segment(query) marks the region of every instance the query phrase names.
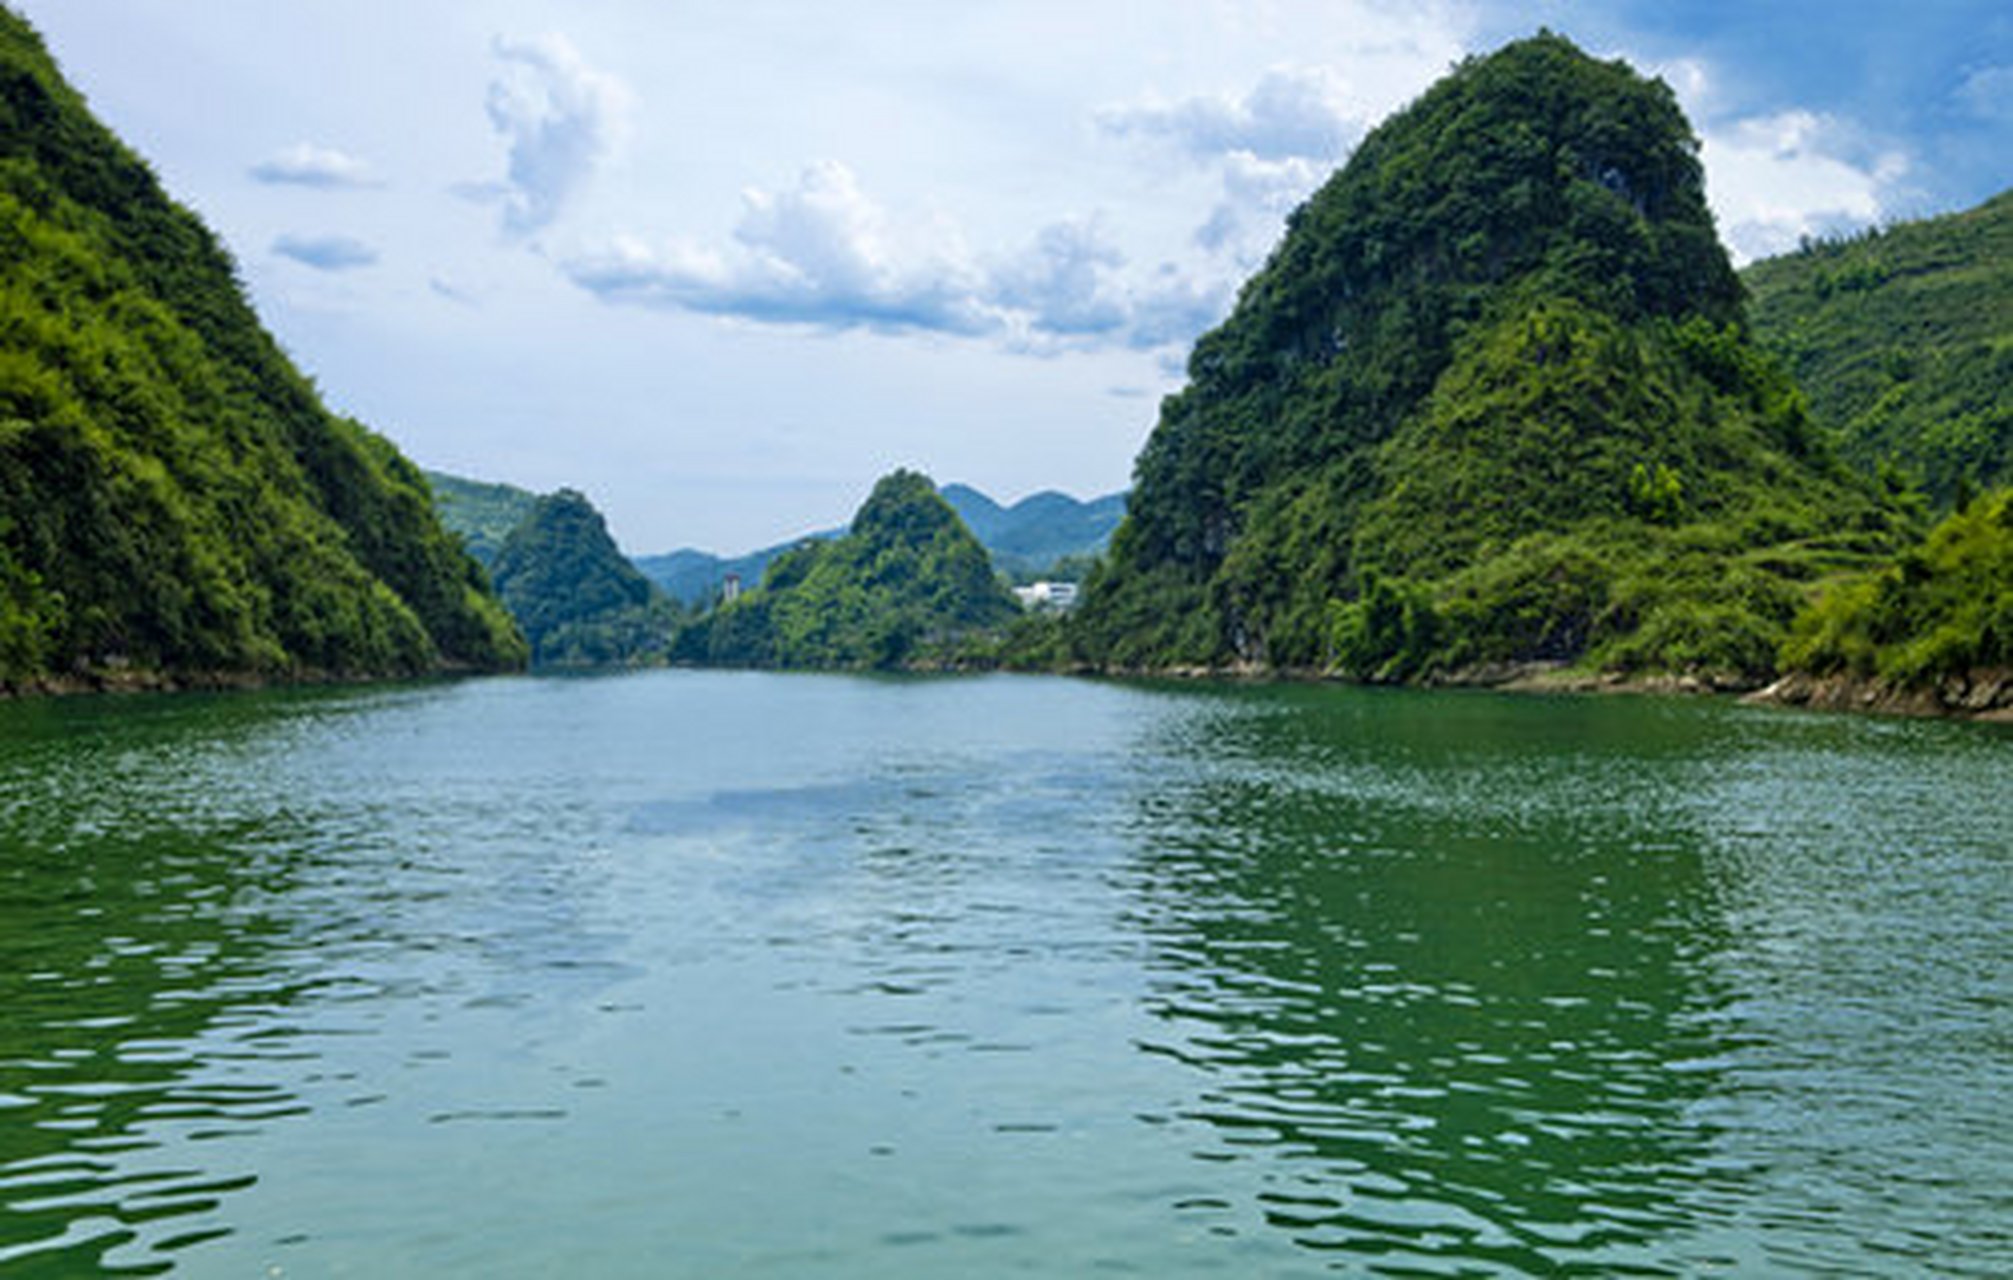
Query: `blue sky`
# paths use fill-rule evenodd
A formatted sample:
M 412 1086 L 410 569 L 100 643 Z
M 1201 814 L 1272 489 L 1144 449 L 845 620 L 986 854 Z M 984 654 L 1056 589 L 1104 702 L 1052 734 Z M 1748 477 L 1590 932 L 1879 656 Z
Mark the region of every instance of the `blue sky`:
M 1462 58 L 1545 25 L 1671 82 L 1695 122 L 1722 235 L 1742 259 L 1792 247 L 1798 237 L 1968 206 L 2013 183 L 2013 7 L 2002 0 L 1917 0 L 1913 3 L 1234 0 L 805 3 L 511 0 L 273 4 L 266 0 L 16 0 L 93 105 L 231 245 L 263 316 L 333 404 L 389 434 L 421 464 L 538 489 L 585 489 L 632 553 L 695 545 L 733 552 L 844 521 L 879 473 L 904 464 L 1011 499 L 1045 487 L 1087 496 L 1120 488 L 1195 335 L 1221 317 L 1291 210 L 1374 124 Z

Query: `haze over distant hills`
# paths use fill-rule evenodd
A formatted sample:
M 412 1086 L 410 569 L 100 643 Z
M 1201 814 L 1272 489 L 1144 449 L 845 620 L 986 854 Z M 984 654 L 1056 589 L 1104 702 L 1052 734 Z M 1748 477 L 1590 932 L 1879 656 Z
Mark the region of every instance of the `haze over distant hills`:
M 1092 557 L 1101 554 L 1125 512 L 1126 494 L 1117 492 L 1084 502 L 1055 491 L 1038 492 L 1006 507 L 971 486 L 951 482 L 939 491 L 990 554 L 995 568 L 1011 576 L 1042 572 L 1069 558 Z M 831 541 L 846 531 L 824 529 L 737 557 L 724 557 L 691 548 L 636 559 L 637 566 L 672 597 L 688 604 L 702 602 L 716 592 L 731 572 L 746 586 L 757 584 L 771 561 L 808 540 Z
M 1055 491 L 1040 491 L 1006 507 L 973 487 L 952 482 L 939 491 L 990 554 L 995 568 L 1010 575 L 1026 575 L 1051 569 L 1065 559 L 1100 555 L 1125 512 L 1126 495 L 1121 492 L 1083 501 Z M 472 554 L 487 567 L 515 526 L 528 516 L 540 496 L 513 485 L 472 480 L 439 472 L 427 472 L 443 522 L 462 536 Z M 759 583 L 770 562 L 808 540 L 829 541 L 845 534 L 844 528 L 813 532 L 735 557 L 689 548 L 658 554 L 631 557 L 638 569 L 674 599 L 689 606 L 709 600 L 731 572 L 750 588 Z

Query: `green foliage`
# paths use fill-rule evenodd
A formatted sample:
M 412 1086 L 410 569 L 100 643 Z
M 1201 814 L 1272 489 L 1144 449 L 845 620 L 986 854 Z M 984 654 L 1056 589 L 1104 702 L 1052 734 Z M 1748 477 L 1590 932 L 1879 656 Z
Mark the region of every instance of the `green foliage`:
M 1287 235 L 1223 325 L 1197 342 L 1187 388 L 1169 400 L 1139 461 L 1129 517 L 1069 629 L 1075 653 L 1110 667 L 1253 664 L 1336 671 L 1367 680 L 1419 679 L 1532 660 L 1642 670 L 1702 670 L 1742 681 L 1765 677 L 1805 587 L 1819 573 L 1870 563 L 1912 525 L 1905 506 L 1852 479 L 1832 460 L 1788 371 L 1747 338 L 1739 289 L 1705 208 L 1695 141 L 1666 88 L 1545 34 L 1466 64 L 1376 131 L 1290 222 Z
M 1939 511 L 1958 505 L 1963 494 L 2013 482 L 2013 191 L 1966 212 L 1864 232 L 1851 238 L 1808 244 L 1795 253 L 1751 265 L 1745 272 L 1757 337 L 1782 354 L 1809 393 L 1816 417 L 1835 434 L 1842 457 L 1868 474 L 1887 462 L 1918 478 Z
M 806 543 L 772 561 L 759 588 L 724 606 L 680 637 L 675 657 L 724 665 L 869 669 L 957 661 L 961 656 L 990 650 L 970 647 L 974 637 L 996 632 L 1019 617 L 1019 607 L 994 575 L 986 553 L 927 477 L 904 469 L 880 480 L 843 538 Z
M 1975 499 L 1939 523 L 1922 544 L 1882 570 L 1837 581 L 1798 619 L 1781 653 L 1783 667 L 1816 675 L 1845 674 L 1879 679 L 1897 687 L 1919 687 L 1971 671 L 2013 668 L 2013 488 Z
M 192 214 L 169 201 L 148 169 L 94 120 L 21 18 L 0 9 L 0 685 L 129 669 L 176 674 L 409 674 L 448 665 L 503 666 L 522 661 L 523 644 L 468 557 L 434 520 L 422 478 L 385 440 L 329 414 L 252 314 L 228 257 Z
M 1446 624 L 1425 588 L 1408 583 L 1380 578 L 1368 571 L 1355 600 L 1347 602 L 1335 601 L 1330 604 L 1331 667 L 1365 682 L 1393 682 L 1421 676 L 1438 651 Z
M 654 660 L 665 655 L 679 620 L 677 611 L 619 551 L 598 511 L 578 491 L 565 489 L 535 500 L 528 514 L 507 536 L 496 554 L 492 571 L 497 592 L 530 643 L 533 661 L 542 665 L 600 665 Z
M 506 538 L 531 515 L 540 495 L 508 484 L 477 481 L 434 471 L 423 471 L 439 520 L 446 529 L 459 537 L 471 556 L 487 570 L 493 563 Z

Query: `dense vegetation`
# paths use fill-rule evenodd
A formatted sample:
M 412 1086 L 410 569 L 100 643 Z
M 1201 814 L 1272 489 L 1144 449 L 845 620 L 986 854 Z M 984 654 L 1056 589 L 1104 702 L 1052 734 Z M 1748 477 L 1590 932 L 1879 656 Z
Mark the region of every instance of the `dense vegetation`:
M 1889 554 L 1911 517 L 1832 459 L 1791 377 L 1748 339 L 1738 281 L 1705 208 L 1696 144 L 1669 90 L 1545 33 L 1464 65 L 1367 137 L 1346 166 L 1290 218 L 1286 236 L 1222 325 L 1196 344 L 1185 390 L 1169 399 L 1138 463 L 1129 513 L 1067 639 L 1076 657 L 1111 668 L 1238 664 L 1330 670 L 1372 680 L 1429 678 L 1539 661 L 1636 671 L 1689 671 L 1744 684 L 1765 678 L 1813 581 Z
M 424 471 L 441 525 L 460 537 L 468 552 L 486 569 L 492 566 L 506 538 L 531 515 L 540 495 L 509 484 L 477 481 L 434 471 Z
M 490 568 L 496 588 L 531 645 L 533 661 L 541 665 L 608 665 L 662 660 L 679 619 L 675 609 L 619 551 L 598 511 L 578 491 L 563 489 L 535 500 L 528 514 L 505 538 Z
M 761 584 L 682 632 L 676 655 L 682 659 L 728 665 L 817 668 L 891 668 L 954 660 L 1020 616 L 1018 606 L 996 578 L 986 552 L 926 476 L 903 470 L 880 479 L 843 538 L 808 541 L 771 563 Z
M 1866 232 L 1847 239 L 1807 244 L 1797 252 L 1753 265 L 1745 273 L 1757 337 L 1783 355 L 1808 394 L 1817 420 L 1835 433 L 1843 457 L 1869 474 L 1885 466 L 1921 483 L 1940 511 L 1995 485 L 2013 484 L 2013 191 L 1970 211 Z
M 1787 668 L 1819 676 L 1839 675 L 1903 690 L 1971 679 L 1984 673 L 2013 674 L 2013 489 L 1974 499 L 1939 523 L 1922 545 L 1903 554 L 1894 565 L 1834 586 L 1799 620 L 1783 655 Z
M 151 171 L 93 118 L 24 21 L 0 8 L 0 686 L 136 672 L 173 679 L 422 672 L 448 665 L 495 667 L 522 662 L 524 646 L 475 565 L 435 519 L 423 478 L 390 444 L 358 424 L 331 415 L 252 314 L 227 253 L 192 213 L 168 200 Z
M 1125 495 L 1116 493 L 1084 502 L 1053 491 L 1040 492 L 1004 508 L 985 493 L 954 482 L 939 491 L 989 553 L 996 569 L 1019 581 L 1054 576 L 1076 581 L 1103 550 L 1124 513 Z M 744 584 L 759 583 L 771 562 L 805 542 L 804 536 L 731 559 L 690 548 L 636 559 L 637 568 L 675 599 L 689 606 L 712 604 L 730 573 Z M 845 530 L 827 530 L 805 536 L 820 541 L 841 537 Z

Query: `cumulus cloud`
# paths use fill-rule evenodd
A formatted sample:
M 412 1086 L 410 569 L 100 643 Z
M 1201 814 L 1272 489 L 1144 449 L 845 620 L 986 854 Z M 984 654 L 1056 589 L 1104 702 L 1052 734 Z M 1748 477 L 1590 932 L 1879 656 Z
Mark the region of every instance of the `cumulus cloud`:
M 337 149 L 320 147 L 308 142 L 300 142 L 251 167 L 248 172 L 258 182 L 275 185 L 296 185 L 322 189 L 364 188 L 381 185 L 364 162 Z
M 593 68 L 564 36 L 551 35 L 529 42 L 495 41 L 494 52 L 505 66 L 489 88 L 486 107 L 489 120 L 507 147 L 506 175 L 500 182 L 468 184 L 456 189 L 467 197 L 500 203 L 505 231 L 523 237 L 550 226 L 624 130 L 634 99 L 621 80 Z
M 1213 252 L 1227 253 L 1247 266 L 1254 255 L 1274 240 L 1286 215 L 1313 192 L 1330 172 L 1329 167 L 1300 156 L 1270 161 L 1242 151 L 1223 157 L 1220 168 L 1223 195 L 1205 223 L 1195 233 L 1196 243 Z
M 1142 290 L 1127 289 L 1119 275 L 1127 263 L 1110 231 L 1099 218 L 1061 221 L 1040 229 L 1024 249 L 983 265 L 946 226 L 899 228 L 842 163 L 826 161 L 808 167 L 790 190 L 746 192 L 732 247 L 722 251 L 677 242 L 659 249 L 629 237 L 563 265 L 572 282 L 606 302 L 730 317 L 757 323 L 902 334 L 923 333 L 990 339 L 1011 350 L 1040 354 L 1113 347 L 1147 348 L 1188 340 L 1218 313 L 1196 322 L 1198 311 L 1221 305 L 1221 292 L 1189 287 L 1175 277 L 1157 278 Z
M 1096 113 L 1097 127 L 1113 137 L 1148 140 L 1171 145 L 1191 169 L 1199 160 L 1220 182 L 1221 195 L 1192 237 L 1195 244 L 1240 270 L 1256 264 L 1277 237 L 1286 214 L 1312 192 L 1362 136 L 1363 120 L 1348 104 L 1344 83 L 1334 72 L 1319 68 L 1274 68 L 1244 95 L 1201 95 L 1173 101 L 1154 99 L 1104 108 Z
M 1799 109 L 1735 121 L 1703 132 L 1702 160 L 1708 175 L 1708 194 L 1724 238 L 1738 262 L 1792 249 L 1802 237 L 1829 233 L 1874 223 L 1883 215 L 1889 193 L 1909 169 L 1905 155 L 1892 150 L 1867 154 L 1851 129 L 1835 118 Z
M 1297 158 L 1336 160 L 1359 137 L 1361 126 L 1346 108 L 1340 80 L 1324 69 L 1277 68 L 1265 74 L 1251 91 L 1242 97 L 1200 95 L 1172 102 L 1155 99 L 1104 108 L 1097 113 L 1097 124 L 1115 136 L 1140 136 L 1167 140 L 1194 157 L 1214 157 L 1242 153 L 1269 162 Z
M 1030 247 L 992 272 L 991 300 L 999 307 L 1018 315 L 1030 332 L 1056 338 L 1094 338 L 1121 330 L 1130 319 L 1124 299 L 1118 295 L 1113 276 L 1125 263 L 1125 258 L 1101 220 L 1055 222 L 1039 231 Z
M 606 301 L 738 317 L 764 323 L 804 325 L 836 330 L 862 328 L 891 332 L 924 331 L 976 334 L 995 329 L 998 320 L 979 305 L 971 268 L 952 251 L 896 253 L 885 213 L 862 192 L 854 175 L 841 163 L 826 161 L 807 167 L 794 190 L 744 192 L 742 216 L 734 231 L 739 250 L 726 254 L 679 243 L 659 252 L 630 237 L 618 240 L 606 251 L 567 263 L 566 270 L 574 282 Z
M 377 250 L 362 240 L 342 235 L 310 236 L 283 234 L 274 241 L 272 248 L 275 253 L 317 270 L 331 272 L 347 271 L 372 265 L 380 259 Z

